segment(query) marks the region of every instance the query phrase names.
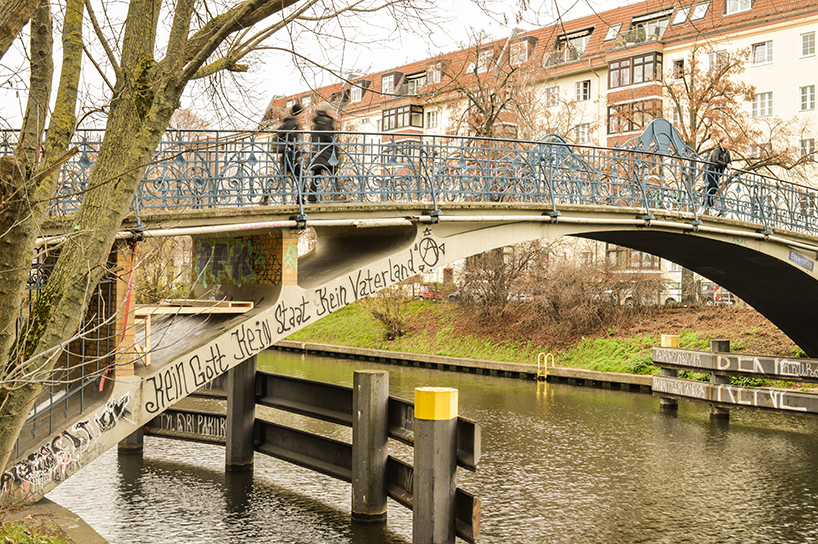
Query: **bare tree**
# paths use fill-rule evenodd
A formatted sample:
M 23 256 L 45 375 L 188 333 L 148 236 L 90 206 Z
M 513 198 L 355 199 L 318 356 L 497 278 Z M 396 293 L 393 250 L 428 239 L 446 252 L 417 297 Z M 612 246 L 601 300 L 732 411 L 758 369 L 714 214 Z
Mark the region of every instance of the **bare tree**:
M 549 133 L 559 134 L 571 142 L 575 140 L 577 126 L 583 117 L 575 100 L 567 100 L 562 97 L 546 96 L 544 90 L 547 86 L 548 72 L 519 52 L 529 46 L 527 41 L 514 40 L 515 32 L 505 41 L 487 43 L 485 33 L 477 33 L 472 36 L 472 45 L 465 49 L 465 57 L 440 62 L 441 73 L 446 77 L 447 83 L 433 89 L 431 98 L 442 96 L 451 101 L 449 131 L 458 134 L 467 133 L 474 136 L 535 140 Z M 588 135 L 593 133 L 593 127 L 588 124 Z
M 783 170 L 799 176 L 809 162 L 792 143 L 799 128 L 794 120 L 785 121 L 775 116 L 752 118 L 749 106 L 755 96 L 756 88 L 741 80 L 749 55 L 749 49 L 738 50 L 731 53 L 697 45 L 683 61 L 674 63 L 661 82 L 669 117 L 687 144 L 706 158 L 722 135 L 730 138 L 734 166 L 745 170 L 778 173 Z
M 225 73 L 242 73 L 249 67 L 243 62 L 273 36 L 295 25 L 303 29 L 384 10 L 404 24 L 422 7 L 422 0 L 369 0 L 332 3 L 319 0 L 237 0 L 199 5 L 188 1 L 130 0 L 127 13 L 97 18 L 92 1 L 67 0 L 61 21 L 62 59 L 54 111 L 48 110 L 52 99 L 53 24 L 49 0 L 40 0 L 31 18 L 30 79 L 27 106 L 14 155 L 0 158 L 0 234 L 4 250 L 0 254 L 3 294 L 0 298 L 0 370 L 0 435 L 0 465 L 5 467 L 28 411 L 42 389 L 42 380 L 18 381 L 18 376 L 44 375 L 53 369 L 62 345 L 76 333 L 94 287 L 108 271 L 105 264 L 120 225 L 129 212 L 129 204 L 189 82 Z M 76 111 L 84 57 L 89 59 L 107 87 L 102 102 L 107 115 L 104 137 L 78 213 L 73 219 L 69 242 L 62 247 L 52 273 L 21 327 L 17 326 L 36 239 L 57 187 L 60 167 L 71 155 L 70 142 L 78 121 Z M 3 29 L 16 36 L 27 18 L 21 9 L 20 17 Z M 94 32 L 90 43 L 82 33 L 87 21 Z M 0 6 L 6 19 L 13 7 L 7 3 Z

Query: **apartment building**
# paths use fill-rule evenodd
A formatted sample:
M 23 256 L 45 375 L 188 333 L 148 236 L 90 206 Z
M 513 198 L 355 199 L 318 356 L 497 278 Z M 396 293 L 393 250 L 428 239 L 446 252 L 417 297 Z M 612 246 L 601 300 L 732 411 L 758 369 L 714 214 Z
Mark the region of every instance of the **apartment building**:
M 469 124 L 455 122 L 468 105 L 463 90 L 484 87 L 489 91 L 513 87 L 524 93 L 528 102 L 506 110 L 495 118 L 493 136 L 536 139 L 555 131 L 571 142 L 613 146 L 639 134 L 648 122 L 659 115 L 679 123 L 679 113 L 672 108 L 663 84 L 682 73 L 694 52 L 703 71 L 742 51 L 747 57 L 740 80 L 756 88 L 744 106 L 752 121 L 761 125 L 774 118 L 789 122 L 791 143 L 807 156 L 814 154 L 818 119 L 816 112 L 818 5 L 814 0 L 650 0 L 529 31 L 514 30 L 508 37 L 331 85 L 271 101 L 264 120 L 280 120 L 288 105 L 299 100 L 307 109 L 323 100 L 335 106 L 342 129 L 359 131 L 413 134 L 469 134 Z M 752 148 L 760 154 L 775 144 L 764 129 Z M 529 107 L 528 116 L 541 120 L 536 126 L 521 127 L 519 108 Z

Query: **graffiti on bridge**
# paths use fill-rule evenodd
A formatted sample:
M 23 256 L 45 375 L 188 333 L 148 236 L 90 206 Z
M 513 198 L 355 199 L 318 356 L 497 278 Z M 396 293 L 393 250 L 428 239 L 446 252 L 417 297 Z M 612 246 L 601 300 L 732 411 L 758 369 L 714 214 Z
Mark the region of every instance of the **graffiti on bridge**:
M 21 499 L 31 494 L 41 492 L 48 483 L 63 481 L 83 466 L 83 455 L 94 447 L 101 435 L 115 428 L 118 422 L 122 420 L 132 423 L 132 412 L 128 407 L 130 394 L 126 393 L 117 400 L 109 400 L 102 412 L 89 419 L 78 421 L 48 442 L 42 444 L 40 448 L 12 466 L 0 476 L 0 493 L 7 499 Z
M 223 441 L 226 440 L 226 416 L 213 416 L 205 414 L 164 413 L 159 416 L 159 421 L 160 431 L 168 431 L 192 434 L 218 439 Z

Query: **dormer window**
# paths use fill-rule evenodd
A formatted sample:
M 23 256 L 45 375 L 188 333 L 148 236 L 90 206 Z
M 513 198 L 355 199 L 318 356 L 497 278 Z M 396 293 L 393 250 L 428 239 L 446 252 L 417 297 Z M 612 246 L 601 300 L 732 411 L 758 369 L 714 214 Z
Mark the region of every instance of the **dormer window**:
M 637 44 L 649 41 L 656 41 L 661 40 L 670 20 L 671 9 L 665 11 L 651 14 L 639 17 L 635 17 L 632 21 L 624 38 L 625 44 Z
M 556 40 L 553 52 L 546 59 L 546 65 L 563 63 L 574 61 L 580 59 L 590 39 L 593 29 L 591 28 L 560 36 Z
M 750 10 L 752 6 L 752 0 L 726 0 L 725 8 L 725 15 L 730 15 L 736 13 Z
M 366 89 L 370 86 L 371 82 L 367 80 L 360 80 L 353 82 L 350 88 L 350 102 L 358 102 L 362 100 Z
M 435 84 L 440 83 L 442 71 L 440 63 L 436 63 L 428 66 L 426 71 L 427 81 L 430 84 Z
M 492 64 L 494 57 L 494 53 L 493 49 L 489 48 L 490 49 L 485 49 L 479 52 L 478 56 L 478 60 L 476 70 L 479 73 L 487 71 Z
M 519 66 L 527 62 L 535 45 L 536 45 L 537 39 L 533 37 L 525 37 L 519 40 L 518 40 L 511 44 L 509 55 L 509 64 L 512 66 Z
M 426 84 L 427 76 L 425 71 L 406 76 L 403 90 L 405 94 L 412 95 L 418 94 L 421 88 Z
M 381 92 L 385 94 L 393 94 L 403 74 L 399 72 L 390 72 L 383 75 L 381 83 Z

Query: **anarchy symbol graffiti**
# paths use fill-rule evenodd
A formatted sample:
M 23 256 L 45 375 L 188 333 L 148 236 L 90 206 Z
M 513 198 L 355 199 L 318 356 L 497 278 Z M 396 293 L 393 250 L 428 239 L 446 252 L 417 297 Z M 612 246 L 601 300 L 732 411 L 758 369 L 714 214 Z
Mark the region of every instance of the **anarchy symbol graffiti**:
M 430 267 L 434 267 L 439 261 L 442 254 L 445 254 L 445 244 L 438 245 L 434 239 L 426 237 L 422 239 L 416 246 L 419 255 L 425 264 Z

